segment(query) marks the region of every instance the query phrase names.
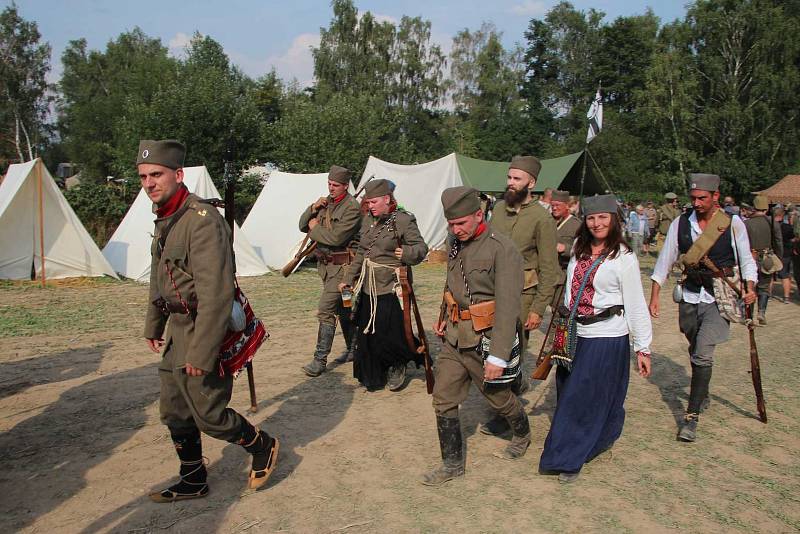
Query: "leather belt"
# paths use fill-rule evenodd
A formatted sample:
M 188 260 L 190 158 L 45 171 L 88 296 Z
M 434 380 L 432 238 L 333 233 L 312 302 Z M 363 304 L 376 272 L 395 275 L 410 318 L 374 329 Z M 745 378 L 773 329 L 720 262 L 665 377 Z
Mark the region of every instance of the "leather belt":
M 317 256 L 318 261 L 325 265 L 329 264 L 338 265 L 348 265 L 351 261 L 351 257 L 350 252 L 345 250 L 340 252 L 333 252 L 329 254 L 322 252 L 318 251 L 316 256 Z
M 152 302 L 155 306 L 159 308 L 164 315 L 175 314 L 185 315 L 187 314 L 186 310 L 182 304 L 173 304 L 160 297 Z M 197 304 L 189 302 L 189 312 L 193 313 L 197 311 Z
M 583 316 L 585 317 L 576 316 L 575 321 L 583 325 L 588 325 L 603 321 L 612 317 L 613 316 L 621 315 L 625 307 L 621 305 L 615 305 L 600 311 L 602 312 L 589 316 Z

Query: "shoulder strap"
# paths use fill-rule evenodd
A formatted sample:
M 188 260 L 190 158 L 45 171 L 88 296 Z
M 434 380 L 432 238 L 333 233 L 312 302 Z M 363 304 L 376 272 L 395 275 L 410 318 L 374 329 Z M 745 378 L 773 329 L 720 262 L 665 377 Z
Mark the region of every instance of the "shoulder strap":
M 572 308 L 570 311 L 569 321 L 573 321 L 578 309 L 580 300 L 589 279 L 594 270 L 598 268 L 600 264 L 604 261 L 607 256 L 604 254 L 597 258 L 592 264 L 585 274 L 580 287 L 577 293 L 575 300 L 572 304 Z
M 171 230 L 174 226 L 182 217 L 189 209 L 189 205 L 187 201 L 181 208 L 179 208 L 165 228 L 161 234 L 158 239 L 158 245 L 157 249 L 159 257 L 164 248 L 168 236 Z
M 720 209 L 718 209 L 707 224 L 705 229 L 699 237 L 695 240 L 690 248 L 683 256 L 681 261 L 685 265 L 694 267 L 698 266 L 703 258 L 725 232 L 731 224 L 731 218 Z

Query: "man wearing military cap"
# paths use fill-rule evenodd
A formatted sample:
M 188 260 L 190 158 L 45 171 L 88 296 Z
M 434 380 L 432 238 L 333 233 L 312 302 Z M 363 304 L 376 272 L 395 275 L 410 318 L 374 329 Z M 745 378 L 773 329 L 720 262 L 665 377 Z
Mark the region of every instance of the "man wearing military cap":
M 569 209 L 570 196 L 568 191 L 563 191 L 557 190 L 552 193 L 551 208 L 551 213 L 556 223 L 557 248 L 559 265 L 562 270 L 566 268 L 569 262 L 573 244 L 581 224 L 577 217 L 573 216 Z
M 161 503 L 203 497 L 209 492 L 201 443 L 201 432 L 216 438 L 241 445 L 253 456 L 249 487 L 255 489 L 265 484 L 276 463 L 279 445 L 278 440 L 252 425 L 240 414 L 228 407 L 232 392 L 233 376 L 221 376 L 218 358 L 219 349 L 228 330 L 235 289 L 230 229 L 218 210 L 188 191 L 183 182 L 184 145 L 174 140 L 156 141 L 140 141 L 137 164 L 141 184 L 151 201 L 156 215 L 153 241 L 149 301 L 144 332 L 149 348 L 156 353 L 164 348 L 159 373 L 161 385 L 160 404 L 161 421 L 168 427 L 180 461 L 180 482 L 149 496 L 153 501 Z M 169 324 L 166 340 L 162 339 L 168 320 Z
M 553 218 L 541 204 L 532 200 L 532 193 L 541 168 L 541 162 L 534 156 L 515 156 L 508 169 L 507 186 L 504 198 L 495 205 L 491 221 L 493 230 L 510 238 L 523 257 L 524 282 L 520 311 L 520 319 L 524 329 L 522 351 L 526 349 L 529 332 L 539 327 L 547 307 L 551 302 L 556 288 L 562 276 L 558 261 L 556 224 Z M 499 435 L 509 431 L 503 419 L 497 417 L 480 426 L 481 433 Z M 514 385 L 514 390 L 518 395 L 528 388 L 528 378 L 520 375 L 519 383 Z
M 679 328 L 689 342 L 689 352 L 692 371 L 688 405 L 678 437 L 682 441 L 695 442 L 699 415 L 708 403 L 709 390 L 715 346 L 729 339 L 729 321 L 721 312 L 736 303 L 730 303 L 724 291 L 715 287 L 715 273 L 705 264 L 708 259 L 726 276 L 734 276 L 734 267 L 738 264 L 742 278 L 747 281 L 747 288 L 742 298 L 747 305 L 752 304 L 756 297 L 753 287 L 757 277 L 756 266 L 749 251 L 750 245 L 745 225 L 738 216 L 729 216 L 718 206 L 720 177 L 712 174 L 690 174 L 689 196 L 693 207 L 689 212 L 681 215 L 671 223 L 651 277 L 653 281 L 649 306 L 652 317 L 658 317 L 660 289 L 666 280 L 673 264 L 680 259 L 684 274 L 682 284 L 672 297 L 679 300 Z
M 445 318 L 436 322 L 433 329 L 443 340 L 443 346 L 436 363 L 433 399 L 443 464 L 422 478 L 425 485 L 437 485 L 464 474 L 465 461 L 458 406 L 468 397 L 470 381 L 476 386 L 496 412 L 507 420 L 513 435 L 511 442 L 498 455 L 509 460 L 524 456 L 530 442 L 530 428 L 527 415 L 518 399 L 509 386 L 521 372 L 520 358 L 521 346 L 520 300 L 524 278 L 522 257 L 509 237 L 496 232 L 485 222 L 478 191 L 472 188 L 462 186 L 446 189 L 441 199 L 451 236 L 444 301 Z
M 349 312 L 343 308 L 338 287 L 342 280 L 343 275 L 352 258 L 350 247 L 351 243 L 356 237 L 360 228 L 361 216 L 359 203 L 347 190 L 352 175 L 348 169 L 335 165 L 330 168 L 327 182 L 329 195 L 319 199 L 306 209 L 299 219 L 299 229 L 307 234 L 317 244 L 316 253 L 318 264 L 318 273 L 322 281 L 323 287 L 318 306 L 318 318 L 319 322 L 316 346 L 312 361 L 302 368 L 308 376 L 317 377 L 326 370 L 328 356 L 331 350 L 336 329 L 337 316 L 348 350 L 336 361 L 342 363 L 352 360 L 354 347 L 350 346 L 353 338 Z
M 782 258 L 783 252 L 782 236 L 779 230 L 775 231 L 773 219 L 767 213 L 769 202 L 767 198 L 759 195 L 755 197 L 753 202 L 754 208 L 753 212 L 745 223 L 750 242 L 750 248 L 758 266 L 758 280 L 756 288 L 758 307 L 758 325 L 766 325 L 766 310 L 770 295 L 773 274 L 779 270 L 774 263 L 776 258 Z
M 409 267 L 420 263 L 429 251 L 420 233 L 414 215 L 398 207 L 393 191 L 393 184 L 384 178 L 369 182 L 365 187 L 365 200 L 369 211 L 363 218 L 359 235 L 357 252 L 339 287 L 341 291 L 350 288 L 360 301 L 355 316 L 358 333 L 353 370 L 354 377 L 370 391 L 381 389 L 388 384 L 390 391 L 397 391 L 405 386 L 407 363 L 412 361 L 419 365 L 423 363 L 421 356 L 412 352 L 405 335 L 403 311 L 396 290 L 400 283 L 397 268 L 401 266 Z
M 672 222 L 681 214 L 681 212 L 678 206 L 678 196 L 673 192 L 669 192 L 664 195 L 665 200 L 659 209 L 658 216 L 658 231 L 660 240 L 664 239 Z

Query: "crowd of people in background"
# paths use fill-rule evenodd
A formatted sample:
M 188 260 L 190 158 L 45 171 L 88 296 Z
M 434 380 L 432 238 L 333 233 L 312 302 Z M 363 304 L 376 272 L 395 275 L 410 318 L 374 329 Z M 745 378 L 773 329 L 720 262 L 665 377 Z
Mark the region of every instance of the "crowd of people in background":
M 778 203 L 769 204 L 763 196 L 758 202 L 767 202 L 756 207 L 756 200 L 751 204 L 744 202 L 737 203 L 733 197 L 725 196 L 719 206 L 729 215 L 736 215 L 746 222 L 756 217 L 765 216 L 769 222 L 773 239 L 768 249 L 781 260 L 778 269 L 764 276 L 770 278 L 765 282 L 766 290 L 759 307 L 762 311 L 766 309 L 766 298 L 770 297 L 784 303 L 790 303 L 792 290 L 792 278 L 800 288 L 800 205 Z M 653 201 L 631 202 L 620 202 L 620 206 L 625 222 L 625 235 L 632 247 L 639 256 L 656 255 L 661 246 L 670 224 L 675 218 L 691 209 L 691 205 L 687 203 L 681 204 L 676 194 L 666 193 L 662 206 L 656 207 Z M 800 300 L 800 289 L 795 296 Z M 766 321 L 763 316 L 761 323 L 765 325 Z

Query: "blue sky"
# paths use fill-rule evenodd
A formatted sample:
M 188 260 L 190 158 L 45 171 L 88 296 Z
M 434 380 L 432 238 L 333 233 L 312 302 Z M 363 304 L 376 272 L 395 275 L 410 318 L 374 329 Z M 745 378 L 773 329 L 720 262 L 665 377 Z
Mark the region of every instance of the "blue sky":
M 319 28 L 328 26 L 332 13 L 328 0 L 233 0 L 221 1 L 201 0 L 191 1 L 165 0 L 17 0 L 16 4 L 23 18 L 37 22 L 43 39 L 51 44 L 53 49 L 51 81 L 57 81 L 61 73 L 60 56 L 69 41 L 83 37 L 87 39 L 90 48 L 103 50 L 108 41 L 138 25 L 150 36 L 161 38 L 175 56 L 179 56 L 194 31 L 210 36 L 222 44 L 232 61 L 250 76 L 257 77 L 274 68 L 283 79 L 297 78 L 302 84 L 310 83 L 313 75 L 313 65 L 309 48 L 318 44 Z M 419 16 L 431 21 L 433 38 L 447 50 L 452 36 L 463 28 L 478 29 L 483 21 L 493 22 L 503 34 L 503 41 L 508 46 L 524 41 L 524 32 L 531 18 L 542 18 L 557 0 L 355 0 L 359 11 L 370 11 L 381 18 L 398 22 L 403 15 Z M 606 13 L 608 20 L 622 15 L 641 14 L 649 5 L 664 23 L 685 15 L 684 1 L 664 0 L 574 0 L 573 5 L 582 10 L 594 8 Z M 12 0 L 0 0 L 4 9 Z

